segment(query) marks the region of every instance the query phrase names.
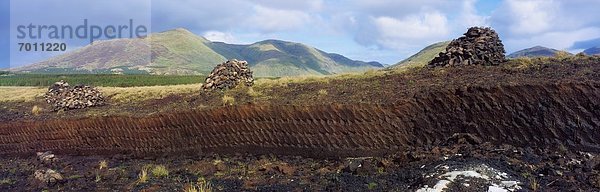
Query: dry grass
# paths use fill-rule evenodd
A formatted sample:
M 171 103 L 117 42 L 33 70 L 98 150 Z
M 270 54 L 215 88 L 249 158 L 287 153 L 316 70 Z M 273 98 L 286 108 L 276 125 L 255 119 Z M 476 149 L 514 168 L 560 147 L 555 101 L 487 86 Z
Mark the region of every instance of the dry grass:
M 258 79 L 255 81 L 255 85 L 259 87 L 285 86 L 288 86 L 286 85 L 292 83 L 313 82 L 327 82 L 329 81 L 328 76 L 307 75 L 305 76 L 281 77 L 280 78 L 272 79 L 268 79 L 266 78 L 262 79 Z
M 324 96 L 328 95 L 328 91 L 324 89 L 320 89 L 318 92 L 318 93 L 320 96 Z
M 189 93 L 200 92 L 200 84 L 190 84 L 188 85 L 182 85 L 160 86 L 131 87 L 126 88 L 118 87 L 99 87 L 99 90 L 102 91 L 105 96 L 111 96 L 112 102 L 120 103 L 121 102 L 131 102 L 142 101 L 150 99 L 161 99 L 169 95 L 174 94 Z
M 249 87 L 247 91 L 247 94 L 252 97 L 258 97 L 262 96 L 262 93 L 258 91 L 256 91 L 253 89 L 255 88 Z
M 111 97 L 111 102 L 117 103 L 142 101 L 150 99 L 161 99 L 171 94 L 192 93 L 200 91 L 200 84 L 189 84 L 187 85 L 154 86 L 134 87 L 98 87 L 105 97 Z M 47 88 L 32 87 L 0 87 L 0 101 L 11 102 L 27 102 L 34 101 L 38 98 L 42 98 Z
M 0 179 L 0 185 L 11 185 L 15 183 L 16 182 L 8 178 L 3 178 L 5 179 Z
M 530 180 L 529 185 L 530 189 L 534 191 L 538 191 L 540 186 L 540 185 L 536 179 L 537 178 L 533 177 Z
M 149 177 L 148 174 L 148 169 L 147 167 L 143 167 L 140 172 L 138 176 L 138 181 L 136 182 L 140 183 L 144 183 L 147 182 Z
M 154 167 L 151 171 L 152 175 L 156 177 L 165 177 L 169 175 L 169 171 L 168 170 L 165 166 L 162 165 L 158 165 Z
M 233 90 L 226 90 L 227 96 L 223 96 L 222 100 L 224 105 L 231 105 L 235 104 L 235 100 L 234 95 L 238 94 L 242 91 L 249 96 L 255 99 L 263 99 L 268 96 L 264 94 L 270 89 L 277 86 L 285 87 L 289 84 L 302 84 L 306 83 L 329 84 L 332 80 L 357 79 L 369 78 L 386 75 L 390 71 L 370 70 L 364 73 L 349 73 L 324 76 L 313 76 L 309 75 L 305 76 L 285 77 L 274 79 L 263 78 L 256 80 L 255 85 L 246 89 L 234 89 L 232 93 L 228 93 Z M 190 94 L 199 93 L 201 84 L 189 84 L 185 85 L 154 86 L 132 87 L 97 87 L 103 94 L 107 98 L 109 103 L 113 104 L 130 103 L 135 103 L 153 99 L 162 99 L 170 95 Z M 11 102 L 23 102 L 40 101 L 47 88 L 43 87 L 0 87 L 0 102 L 4 101 Z
M 338 80 L 351 79 L 362 78 L 360 79 L 376 77 L 385 75 L 389 71 L 380 70 L 376 70 L 372 69 L 365 72 L 354 72 L 323 76 L 311 75 L 302 76 L 298 76 L 282 77 L 274 79 L 269 79 L 265 78 L 263 79 L 259 79 L 255 81 L 255 86 L 261 88 L 267 88 L 276 86 L 280 86 L 285 87 L 289 84 L 312 83 L 322 83 L 326 84 L 333 80 Z M 398 70 L 393 72 L 403 71 L 407 71 L 404 69 L 402 70 Z
M 196 183 L 193 183 L 187 186 L 184 190 L 186 192 L 213 192 L 212 185 L 208 180 L 207 182 L 204 178 L 200 177 Z
M 226 95 L 225 94 L 222 98 L 223 105 L 234 105 L 235 101 L 235 98 L 231 96 Z
M 7 102 L 25 102 L 34 101 L 35 99 L 39 97 L 43 97 L 43 95 L 47 89 L 48 88 L 30 87 L 0 87 L 0 101 Z
M 32 110 L 32 114 L 36 116 L 40 114 L 42 114 L 40 113 L 44 110 L 42 108 L 37 106 L 36 104 L 35 106 L 33 106 Z
M 108 168 L 108 162 L 105 160 L 103 160 L 99 162 L 99 168 L 100 170 Z
M 109 102 L 114 104 L 123 103 L 138 102 L 153 99 L 161 99 L 173 94 L 181 94 L 196 93 L 200 91 L 200 84 L 188 84 L 186 85 L 152 86 L 132 87 L 98 87 L 105 97 L 110 98 Z M 384 74 L 384 72 L 375 70 L 371 70 L 365 73 L 350 73 L 326 76 L 306 76 L 284 77 L 273 79 L 269 79 L 265 78 L 256 80 L 254 88 L 250 87 L 247 91 L 247 94 L 252 97 L 260 97 L 264 96 L 260 90 L 268 89 L 274 86 L 286 86 L 291 83 L 322 83 L 326 84 L 335 79 L 360 78 L 367 78 Z M 0 101 L 15 102 L 27 102 L 42 98 L 47 88 L 43 87 L 0 87 Z M 232 104 L 234 100 L 230 97 L 223 97 L 227 100 L 227 104 Z

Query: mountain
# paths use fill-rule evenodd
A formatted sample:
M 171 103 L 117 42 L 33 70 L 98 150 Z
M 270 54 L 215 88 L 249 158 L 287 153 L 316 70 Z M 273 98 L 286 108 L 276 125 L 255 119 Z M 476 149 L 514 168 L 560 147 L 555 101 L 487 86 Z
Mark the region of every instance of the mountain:
M 115 39 L 95 42 L 84 47 L 44 61 L 16 69 L 17 71 L 32 72 L 59 73 L 71 72 L 86 73 L 139 73 L 162 74 L 208 74 L 214 66 L 229 59 L 247 60 L 256 76 L 285 76 L 308 75 L 324 75 L 368 70 L 374 68 L 380 68 L 384 66 L 377 62 L 367 62 L 352 60 L 338 54 L 328 53 L 303 44 L 276 40 L 267 40 L 247 45 L 238 45 L 219 42 L 212 42 L 185 29 L 179 28 L 173 30 L 151 34 L 146 38 L 126 39 Z
M 443 42 L 439 42 L 428 46 L 421 50 L 417 53 L 413 55 L 408 58 L 403 60 L 396 64 L 389 67 L 389 68 L 394 69 L 404 67 L 415 67 L 424 66 L 441 52 L 444 51 L 450 42 L 451 41 L 445 41 Z
M 507 58 L 529 57 L 550 57 L 554 56 L 558 53 L 560 52 L 564 52 L 559 50 L 549 48 L 540 46 L 537 46 L 533 47 L 514 52 L 508 55 Z M 572 55 L 571 53 L 565 52 L 566 54 Z
M 351 60 L 341 55 L 332 53 L 327 53 L 312 47 L 303 44 L 276 40 L 266 40 L 247 45 L 234 45 L 216 42 L 209 45 L 214 50 L 229 59 L 234 58 L 245 60 L 251 63 L 251 68 L 257 76 L 290 76 L 311 74 L 313 75 L 342 73 L 346 72 L 363 71 L 372 68 L 381 68 L 384 66 L 379 63 L 369 63 L 361 61 Z
M 585 53 L 587 55 L 600 55 L 600 47 L 593 47 L 591 48 L 586 49 L 582 52 Z

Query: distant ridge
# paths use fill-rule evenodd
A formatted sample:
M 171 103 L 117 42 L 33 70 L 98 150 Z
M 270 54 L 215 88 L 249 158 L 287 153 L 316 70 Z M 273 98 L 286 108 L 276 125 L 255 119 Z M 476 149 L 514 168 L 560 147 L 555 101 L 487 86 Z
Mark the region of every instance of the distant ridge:
M 330 53 L 299 43 L 276 40 L 266 40 L 247 45 L 237 45 L 218 42 L 212 42 L 183 28 L 178 28 L 172 30 L 150 34 L 147 38 L 125 39 L 117 39 L 98 41 L 79 49 L 33 64 L 15 69 L 16 71 L 38 73 L 127 73 L 170 74 L 182 75 L 187 74 L 208 74 L 214 66 L 229 59 L 247 60 L 256 76 L 270 76 L 325 75 L 350 72 L 357 72 L 385 67 L 380 63 L 352 60 L 338 54 Z
M 394 69 L 402 67 L 417 67 L 424 66 L 441 52 L 443 52 L 450 42 L 451 41 L 443 41 L 445 42 L 441 42 L 435 43 L 424 48 L 415 54 L 389 67 L 389 68 Z
M 507 58 L 529 57 L 531 58 L 534 57 L 550 57 L 554 56 L 558 53 L 560 52 L 564 52 L 559 50 L 549 48 L 541 46 L 537 46 L 533 47 L 514 52 L 508 55 Z M 572 55 L 571 53 L 565 52 L 567 54 Z
M 595 47 L 589 48 L 584 50 L 583 53 L 587 55 L 600 55 L 600 46 Z

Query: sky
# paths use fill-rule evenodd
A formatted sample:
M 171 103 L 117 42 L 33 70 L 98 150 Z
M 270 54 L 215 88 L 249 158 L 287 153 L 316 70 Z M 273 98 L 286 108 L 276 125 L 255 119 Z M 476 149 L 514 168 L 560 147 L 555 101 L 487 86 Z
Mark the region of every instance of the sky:
M 0 47 L 1 57 L 6 61 L 6 53 L 10 52 L 11 67 L 22 65 L 55 56 L 62 53 L 14 53 L 17 41 L 14 26 L 21 24 L 79 24 L 85 19 L 99 25 L 115 25 L 125 23 L 132 18 L 139 24 L 146 25 L 153 33 L 176 28 L 185 28 L 210 40 L 236 44 L 248 44 L 267 39 L 277 39 L 303 43 L 328 52 L 338 53 L 353 59 L 393 64 L 417 52 L 427 45 L 456 38 L 463 34 L 469 26 L 490 26 L 498 32 L 508 53 L 538 45 L 577 53 L 588 47 L 600 46 L 600 10 L 600 0 L 419 0 L 285 0 L 222 0 L 216 1 L 198 0 L 10 0 L 10 6 L 6 5 L 9 0 L 0 0 L 2 7 L 0 11 L 2 29 L 0 33 L 4 47 Z M 73 50 L 86 45 L 89 41 L 59 39 L 51 42 L 68 42 L 68 51 Z M 7 12 L 10 12 L 10 25 L 6 20 Z M 6 38 L 10 38 L 10 46 L 6 46 Z M 53 13 L 51 14 L 30 14 L 32 13 Z

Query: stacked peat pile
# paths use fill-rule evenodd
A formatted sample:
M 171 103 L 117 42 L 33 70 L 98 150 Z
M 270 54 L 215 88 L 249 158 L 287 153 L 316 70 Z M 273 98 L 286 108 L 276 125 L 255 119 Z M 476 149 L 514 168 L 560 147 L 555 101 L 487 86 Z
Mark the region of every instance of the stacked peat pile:
M 105 100 L 101 92 L 94 88 L 89 86 L 83 85 L 78 85 L 71 87 L 66 81 L 60 80 L 62 81 L 57 82 L 50 86 L 44 97 L 46 99 L 47 103 L 51 104 L 54 111 L 63 110 L 75 109 L 79 109 L 83 108 L 103 105 L 105 104 Z
M 213 69 L 210 75 L 206 78 L 205 83 L 201 86 L 204 91 L 216 89 L 228 89 L 236 87 L 238 84 L 243 83 L 247 86 L 253 85 L 254 81 L 253 77 L 253 73 L 250 69 L 246 61 L 239 61 L 234 59 L 218 65 Z
M 429 67 L 448 66 L 469 65 L 497 65 L 505 61 L 505 52 L 504 47 L 497 33 L 493 29 L 489 28 L 471 27 L 464 35 L 464 36 L 454 40 L 446 47 L 446 51 L 441 53 L 431 61 L 428 64 Z

